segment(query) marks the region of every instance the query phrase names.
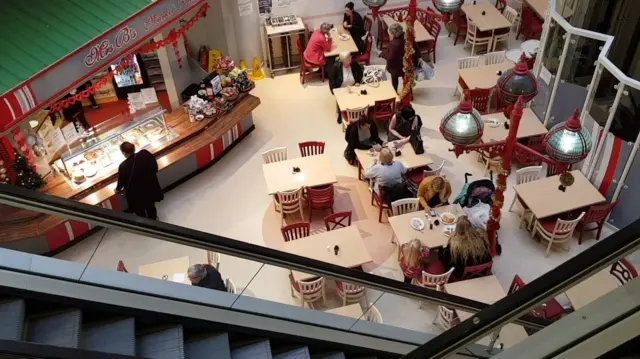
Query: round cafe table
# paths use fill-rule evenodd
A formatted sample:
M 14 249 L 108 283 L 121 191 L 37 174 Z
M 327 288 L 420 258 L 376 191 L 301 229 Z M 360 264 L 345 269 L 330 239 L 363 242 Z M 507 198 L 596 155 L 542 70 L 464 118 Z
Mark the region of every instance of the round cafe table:
M 521 50 L 532 56 L 536 54 L 537 54 L 540 45 L 540 41 L 535 39 L 531 39 L 531 40 L 524 41 L 521 45 Z
M 506 52 L 505 57 L 509 60 L 516 63 L 520 60 L 521 55 L 524 51 L 521 49 L 513 49 Z M 527 58 L 531 58 L 529 54 L 525 52 Z

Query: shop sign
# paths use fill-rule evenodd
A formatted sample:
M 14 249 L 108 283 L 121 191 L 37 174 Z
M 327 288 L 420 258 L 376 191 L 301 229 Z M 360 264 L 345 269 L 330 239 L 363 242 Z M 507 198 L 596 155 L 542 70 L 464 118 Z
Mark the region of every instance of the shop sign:
M 125 24 L 117 33 L 115 37 L 115 43 L 111 43 L 109 39 L 105 39 L 95 45 L 91 46 L 89 53 L 85 56 L 84 61 L 85 66 L 89 68 L 107 58 L 117 49 L 119 49 L 126 45 L 127 45 L 137 38 L 137 31 Z

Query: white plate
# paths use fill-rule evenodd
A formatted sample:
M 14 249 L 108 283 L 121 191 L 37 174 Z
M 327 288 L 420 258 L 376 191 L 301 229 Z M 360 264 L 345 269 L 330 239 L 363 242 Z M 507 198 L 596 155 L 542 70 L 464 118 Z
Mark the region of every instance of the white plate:
M 443 224 L 447 226 L 454 225 L 457 217 L 452 213 L 450 212 L 443 212 L 440 216 L 441 219 Z M 445 223 L 444 221 L 444 217 L 453 217 L 453 221 L 450 223 Z
M 376 156 L 376 151 L 374 150 L 369 150 L 367 153 L 369 156 L 374 157 Z
M 538 40 L 532 39 L 530 40 L 524 41 L 521 46 L 521 49 L 529 54 L 534 55 L 532 54 L 537 54 L 540 45 L 540 41 Z
M 501 122 L 496 119 L 489 119 L 485 121 L 488 126 L 494 128 L 499 127 Z
M 345 34 L 341 35 L 340 36 L 340 40 L 345 41 L 347 41 L 351 39 L 352 38 L 348 35 Z
M 423 220 L 419 218 L 415 217 L 411 219 L 411 222 L 410 222 L 413 229 L 420 231 L 424 230 L 425 226 L 425 224 Z

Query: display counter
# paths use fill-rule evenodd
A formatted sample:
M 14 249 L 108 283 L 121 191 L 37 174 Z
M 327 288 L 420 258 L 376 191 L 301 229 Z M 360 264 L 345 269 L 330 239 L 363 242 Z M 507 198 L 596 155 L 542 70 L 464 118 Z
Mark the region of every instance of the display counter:
M 46 185 L 39 190 L 44 193 L 110 209 L 120 211 L 126 209 L 126 200 L 116 192 L 118 164 L 124 159 L 119 152 L 119 144 L 123 141 L 137 142 L 137 149 L 145 148 L 157 158 L 159 170 L 158 176 L 162 189 L 169 189 L 214 163 L 225 154 L 239 141 L 254 129 L 252 112 L 260 103 L 259 98 L 244 93 L 231 110 L 214 118 L 192 123 L 188 114 L 182 111 L 167 113 L 158 108 L 151 108 L 133 117 L 125 117 L 104 123 L 104 128 L 96 130 L 97 135 L 82 144 L 75 143 L 63 152 L 53 157 L 52 162 L 59 171 L 46 177 Z M 92 229 L 89 224 L 13 208 L 0 207 L 0 246 L 38 254 L 50 254 L 68 246 L 71 242 L 88 234 Z

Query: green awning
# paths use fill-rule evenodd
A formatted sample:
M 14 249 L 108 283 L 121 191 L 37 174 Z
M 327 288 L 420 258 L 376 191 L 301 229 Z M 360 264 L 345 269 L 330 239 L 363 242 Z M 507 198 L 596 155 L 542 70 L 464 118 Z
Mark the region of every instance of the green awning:
M 151 0 L 0 0 L 0 95 L 77 49 L 94 39 L 151 3 Z

